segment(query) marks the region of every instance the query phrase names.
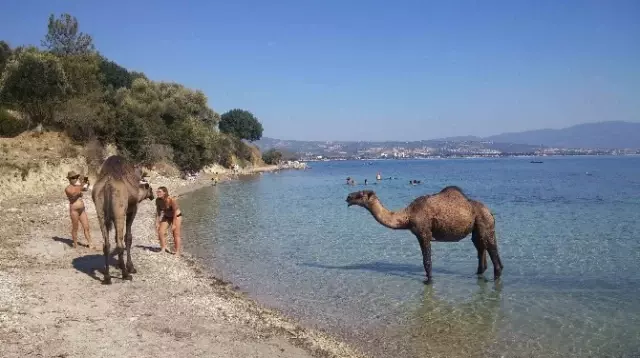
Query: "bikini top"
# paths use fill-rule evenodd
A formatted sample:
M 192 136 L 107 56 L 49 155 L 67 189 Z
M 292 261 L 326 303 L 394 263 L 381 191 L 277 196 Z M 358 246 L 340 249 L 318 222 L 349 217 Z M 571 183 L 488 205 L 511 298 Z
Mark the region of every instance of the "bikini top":
M 175 214 L 172 206 L 166 206 L 168 200 L 164 202 L 164 206 L 165 205 L 162 209 L 164 218 L 165 217 L 174 217 Z M 173 200 L 171 199 L 167 198 L 170 200 Z

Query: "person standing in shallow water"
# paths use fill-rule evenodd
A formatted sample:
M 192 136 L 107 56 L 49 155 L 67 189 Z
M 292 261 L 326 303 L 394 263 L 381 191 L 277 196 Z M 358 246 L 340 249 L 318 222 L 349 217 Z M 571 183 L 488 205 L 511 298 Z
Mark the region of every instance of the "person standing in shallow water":
M 181 255 L 181 226 L 182 214 L 175 197 L 170 197 L 167 187 L 162 186 L 157 189 L 156 196 L 156 228 L 161 248 L 160 252 L 165 252 L 172 253 L 167 249 L 166 237 L 167 229 L 171 226 L 175 245 L 175 255 Z
M 79 224 L 82 224 L 85 239 L 89 248 L 95 249 L 90 233 L 87 212 L 82 197 L 84 192 L 88 190 L 89 185 L 87 176 L 83 176 L 83 180 L 79 180 L 81 175 L 73 171 L 69 171 L 67 177 L 69 184 L 65 189 L 65 193 L 69 201 L 69 211 L 72 224 L 71 234 L 73 242 L 73 247 L 77 249 L 77 240 Z

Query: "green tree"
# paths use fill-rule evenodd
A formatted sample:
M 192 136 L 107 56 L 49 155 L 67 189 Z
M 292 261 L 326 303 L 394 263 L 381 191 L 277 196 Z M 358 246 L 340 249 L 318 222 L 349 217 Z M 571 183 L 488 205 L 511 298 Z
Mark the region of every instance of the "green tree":
M 171 146 L 174 161 L 182 170 L 198 170 L 206 165 L 212 164 L 223 155 L 216 147 L 217 141 L 215 137 L 214 126 L 219 116 L 207 106 L 207 97 L 200 91 L 194 91 L 176 83 L 150 81 L 144 78 L 137 78 L 132 81 L 131 88 L 120 87 L 113 97 L 116 119 L 120 124 L 114 126 L 120 130 L 114 137 L 119 147 L 128 151 L 132 158 L 141 161 L 151 161 L 158 157 L 155 153 L 159 147 Z M 130 127 L 127 131 L 120 127 Z
M 75 97 L 71 97 L 57 108 L 54 120 L 58 127 L 64 130 L 73 140 L 83 143 L 91 141 L 93 139 L 98 139 L 102 142 L 113 142 L 116 135 L 118 123 L 114 113 L 114 108 L 108 103 L 107 98 L 108 94 L 95 92 L 86 95 Z
M 99 64 L 99 58 L 93 54 L 82 54 L 78 55 L 71 55 L 59 57 L 66 75 L 69 86 L 69 91 L 71 96 L 82 96 L 90 94 L 94 92 L 101 92 L 103 89 Z
M 282 159 L 283 158 L 283 154 L 279 151 L 274 148 L 271 148 L 263 153 L 262 156 L 263 161 L 267 164 L 274 165 L 278 164 Z
M 79 31 L 79 25 L 76 18 L 67 13 L 63 13 L 57 20 L 52 13 L 49 17 L 48 24 L 48 32 L 41 44 L 51 52 L 57 55 L 81 55 L 95 52 L 92 36 Z
M 8 43 L 4 41 L 0 41 L 0 77 L 2 73 L 5 66 L 12 54 L 12 50 Z
M 219 128 L 221 132 L 235 136 L 236 138 L 249 140 L 251 142 L 258 140 L 262 137 L 263 129 L 262 125 L 252 113 L 248 111 L 240 109 L 232 109 L 221 116 L 219 124 Z
M 0 102 L 18 110 L 27 115 L 29 119 L 29 126 L 33 121 L 37 124 L 49 122 L 53 117 L 54 110 L 66 99 L 68 84 L 62 65 L 57 57 L 48 53 L 37 52 L 33 49 L 24 49 L 5 66 L 5 70 L 0 81 Z
M 141 73 L 134 77 L 135 73 L 131 73 L 125 68 L 119 65 L 115 62 L 101 56 L 99 66 L 102 77 L 101 79 L 104 87 L 106 88 L 110 86 L 114 89 L 118 89 L 123 87 L 130 88 L 134 79 L 140 77 L 145 77 Z
M 95 51 L 92 39 L 90 35 L 79 32 L 79 24 L 76 18 L 64 12 L 57 20 L 52 13 L 49 18 L 48 31 L 45 37 L 41 44 L 52 53 L 60 58 L 61 62 L 69 83 L 69 91 L 71 96 L 80 96 L 92 92 L 102 90 L 102 84 L 100 80 L 100 58 Z
M 181 170 L 192 170 L 196 171 L 215 162 L 216 154 L 213 147 L 214 139 L 214 134 L 213 130 L 201 121 L 192 118 L 176 124 L 171 129 L 172 134 L 171 139 L 174 156 L 174 162 Z

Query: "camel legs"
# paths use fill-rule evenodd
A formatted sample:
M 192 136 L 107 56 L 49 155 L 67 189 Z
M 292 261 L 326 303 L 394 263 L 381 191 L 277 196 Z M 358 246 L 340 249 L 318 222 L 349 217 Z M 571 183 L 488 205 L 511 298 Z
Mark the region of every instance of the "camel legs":
M 132 262 L 131 256 L 132 234 L 131 229 L 133 221 L 137 213 L 137 206 L 127 213 L 126 222 L 126 227 L 125 240 L 127 256 L 126 269 L 129 273 L 136 273 L 137 271 L 134 266 Z
M 494 279 L 498 279 L 501 275 L 501 274 L 503 267 L 501 260 L 498 253 L 498 249 L 494 238 L 493 243 L 489 244 L 487 249 L 493 265 L 494 267 Z
M 423 258 L 423 265 L 425 270 L 426 278 L 423 282 L 428 285 L 432 283 L 432 268 L 431 245 L 432 235 L 430 231 L 424 230 L 414 232 L 418 240 L 421 250 Z
M 472 236 L 472 241 L 477 251 L 478 258 L 478 262 L 477 275 L 481 275 L 485 272 L 488 267 L 486 257 L 486 249 L 478 231 L 474 229 Z
M 486 260 L 483 253 L 481 260 L 480 249 L 485 249 L 488 253 L 494 268 L 494 280 L 497 280 L 501 275 L 503 267 L 498 252 L 495 230 L 495 220 L 492 214 L 487 210 L 481 210 L 480 215 L 476 217 L 476 221 L 472 235 L 472 239 L 478 250 L 479 267 L 477 271 L 480 271 L 481 266 L 485 271 L 487 267 Z
M 111 284 L 111 278 L 109 270 L 110 250 L 109 233 L 105 224 L 104 216 L 99 210 L 97 215 L 100 228 L 104 241 L 103 247 L 103 251 L 105 262 L 104 273 L 104 277 L 103 284 Z
M 486 248 L 488 252 L 491 259 L 494 270 L 494 279 L 497 280 L 501 275 L 502 270 L 504 267 L 502 264 L 498 251 L 497 243 L 495 235 L 495 230 L 490 230 L 490 232 L 485 235 L 481 240 Z
M 131 276 L 128 272 L 125 265 L 124 258 L 124 253 L 125 249 L 124 244 L 124 235 L 125 223 L 126 211 L 121 215 L 117 215 L 114 219 L 115 228 L 116 236 L 116 249 L 115 251 L 118 255 L 118 266 L 122 272 L 122 278 L 125 280 L 131 280 Z

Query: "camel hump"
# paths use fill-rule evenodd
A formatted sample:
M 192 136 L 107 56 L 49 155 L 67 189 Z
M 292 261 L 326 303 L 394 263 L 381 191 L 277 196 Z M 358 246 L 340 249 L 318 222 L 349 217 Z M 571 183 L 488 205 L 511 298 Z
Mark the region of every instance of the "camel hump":
M 443 193 L 451 191 L 456 191 L 464 195 L 465 194 L 463 190 L 460 187 L 456 186 L 448 186 L 444 188 L 440 191 Z
M 104 162 L 102 166 L 99 174 L 99 178 L 108 177 L 117 180 L 125 180 L 131 183 L 136 183 L 139 179 L 137 175 L 137 171 L 133 165 L 123 157 L 118 155 L 114 155 L 107 158 Z
M 469 199 L 466 194 L 460 187 L 456 186 L 447 186 L 440 191 L 439 194 L 446 196 L 448 196 L 452 194 L 455 196 L 461 196 L 466 199 L 469 200 Z

